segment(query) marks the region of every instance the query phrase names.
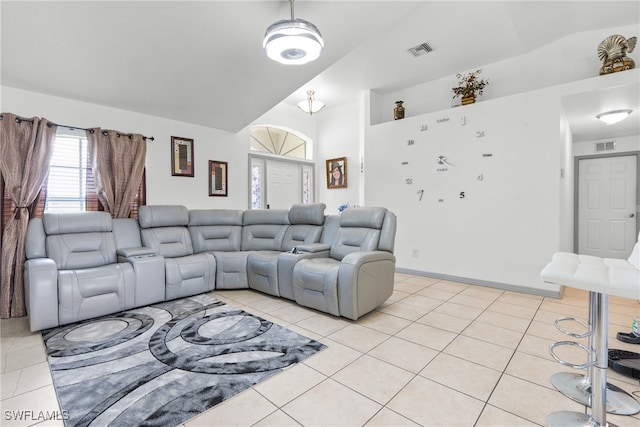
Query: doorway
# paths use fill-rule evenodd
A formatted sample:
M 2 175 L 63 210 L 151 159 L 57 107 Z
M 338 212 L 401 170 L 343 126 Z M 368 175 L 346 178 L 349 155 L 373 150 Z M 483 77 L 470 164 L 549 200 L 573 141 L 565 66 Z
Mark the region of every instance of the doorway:
M 314 203 L 314 175 L 315 165 L 310 161 L 287 159 L 279 159 L 251 154 L 249 158 L 250 165 L 249 170 L 250 199 L 249 203 L 250 209 L 288 209 L 293 203 Z
M 638 228 L 637 223 L 639 194 L 638 175 L 639 153 L 623 153 L 605 156 L 584 156 L 575 158 L 577 175 L 576 182 L 576 238 L 574 243 L 578 253 L 606 258 L 614 258 L 625 259 L 629 257 L 637 238 Z

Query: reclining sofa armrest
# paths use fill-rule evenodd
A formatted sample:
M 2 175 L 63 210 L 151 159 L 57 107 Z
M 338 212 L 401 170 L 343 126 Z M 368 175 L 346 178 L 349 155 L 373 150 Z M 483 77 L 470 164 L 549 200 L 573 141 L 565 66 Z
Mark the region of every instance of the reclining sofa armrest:
M 310 244 L 297 245 L 295 248 L 296 251 L 300 253 L 315 253 L 319 252 L 326 251 L 328 257 L 328 252 L 330 248 L 330 245 L 322 243 L 308 243 Z
M 129 263 L 133 268 L 135 276 L 134 307 L 140 307 L 160 302 L 165 300 L 165 277 L 166 277 L 164 257 L 157 255 L 157 250 L 147 247 L 137 247 L 133 248 L 125 248 L 117 250 L 118 263 Z
M 118 262 L 126 262 L 130 258 L 136 258 L 140 257 L 153 256 L 157 255 L 157 250 L 149 247 L 135 247 L 131 248 L 123 248 L 117 250 Z
M 25 261 L 24 267 L 25 302 L 29 319 L 31 332 L 35 332 L 41 330 L 59 326 L 58 307 L 58 292 L 57 269 L 55 262 L 51 259 L 47 258 L 38 258 Z
M 373 310 L 389 298 L 393 293 L 396 257 L 391 253 L 384 251 L 367 251 L 365 252 L 356 252 L 349 254 L 342 259 L 338 273 L 338 299 L 340 316 L 355 320 Z

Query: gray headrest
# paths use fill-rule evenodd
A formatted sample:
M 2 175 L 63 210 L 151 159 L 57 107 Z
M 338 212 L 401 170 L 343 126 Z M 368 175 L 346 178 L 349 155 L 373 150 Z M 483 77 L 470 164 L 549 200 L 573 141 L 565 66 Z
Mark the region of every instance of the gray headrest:
M 243 222 L 243 210 L 212 209 L 206 210 L 189 210 L 189 226 L 232 225 L 241 226 Z
M 324 212 L 327 206 L 323 203 L 319 203 L 315 204 L 295 204 L 290 207 L 288 215 L 289 221 L 292 224 L 298 224 L 321 225 L 324 223 Z
M 177 205 L 146 205 L 139 208 L 139 216 L 138 220 L 141 228 L 147 228 L 173 226 L 186 226 L 189 221 L 189 212 L 185 206 Z
M 270 209 L 265 210 L 248 210 L 244 212 L 243 219 L 243 225 L 264 224 L 289 225 L 288 213 L 289 214 L 288 210 L 280 209 Z
M 382 207 L 354 207 L 344 210 L 340 216 L 340 227 L 364 227 L 377 229 L 381 229 L 387 209 Z
M 45 232 L 48 235 L 93 232 L 112 232 L 112 220 L 110 214 L 106 212 L 94 211 L 89 212 L 50 213 L 44 213 L 42 219 Z

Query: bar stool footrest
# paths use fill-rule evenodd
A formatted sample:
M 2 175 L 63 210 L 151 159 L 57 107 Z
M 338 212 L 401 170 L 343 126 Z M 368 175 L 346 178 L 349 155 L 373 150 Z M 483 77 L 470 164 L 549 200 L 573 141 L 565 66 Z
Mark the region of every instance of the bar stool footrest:
M 596 365 L 598 363 L 595 359 L 595 353 L 590 349 L 586 346 L 580 343 L 573 341 L 561 341 L 553 343 L 549 348 L 549 351 L 552 357 L 557 361 L 563 365 L 576 369 L 585 369 Z M 575 364 L 565 361 L 555 354 L 555 348 L 561 346 L 576 346 L 584 350 L 589 355 L 588 362 L 581 364 Z
M 555 320 L 554 325 L 558 330 L 566 335 L 576 338 L 583 338 L 591 336 L 593 332 L 592 328 L 586 323 L 574 317 L 564 317 Z M 586 329 L 586 332 L 579 334 L 571 332 L 561 327 L 560 323 L 565 321 L 570 321 L 575 322 L 579 324 Z

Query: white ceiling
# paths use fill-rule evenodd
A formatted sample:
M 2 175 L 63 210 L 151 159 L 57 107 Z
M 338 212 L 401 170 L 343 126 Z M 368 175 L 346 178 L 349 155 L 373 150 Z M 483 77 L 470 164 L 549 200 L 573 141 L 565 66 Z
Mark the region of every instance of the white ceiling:
M 273 22 L 290 16 L 289 3 L 283 0 L 243 1 L 12 1 L 4 0 L 0 3 L 1 25 L 1 78 L 4 85 L 236 132 L 248 125 L 280 102 L 295 102 L 304 98 L 307 89 L 312 88 L 330 107 L 354 100 L 363 89 L 372 89 L 386 93 L 447 76 L 528 52 L 569 34 L 603 28 L 639 24 L 640 10 L 639 1 L 366 1 L 296 0 L 296 16 L 313 22 L 320 30 L 325 40 L 325 49 L 319 61 L 299 66 L 285 66 L 271 61 L 264 55 L 261 44 L 265 29 Z M 435 49 L 427 60 L 416 62 L 406 49 L 426 41 Z M 566 101 L 565 108 L 580 110 L 586 101 L 578 97 Z M 590 94 L 590 102 L 600 102 L 599 94 Z M 568 110 L 569 120 L 575 120 L 574 113 Z M 637 90 L 634 102 L 638 111 Z

